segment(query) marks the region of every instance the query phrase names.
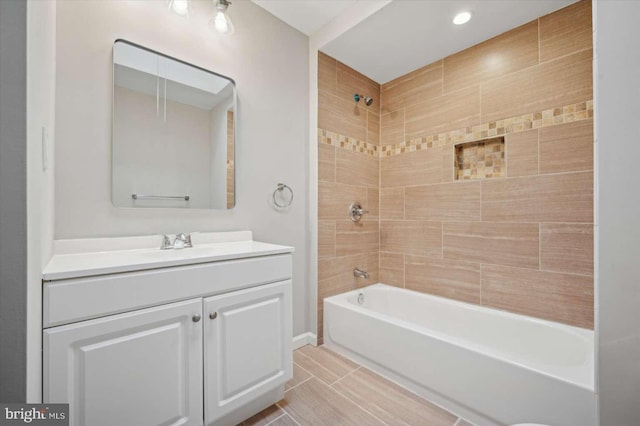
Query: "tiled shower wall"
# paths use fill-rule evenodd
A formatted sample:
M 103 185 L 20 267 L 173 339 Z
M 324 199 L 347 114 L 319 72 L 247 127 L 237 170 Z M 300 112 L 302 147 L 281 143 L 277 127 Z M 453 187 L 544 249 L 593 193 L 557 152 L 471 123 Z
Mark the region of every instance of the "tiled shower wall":
M 346 193 L 335 192 L 325 178 L 336 182 L 338 165 L 357 155 L 334 144 L 359 147 L 355 137 L 365 151 L 380 158 L 378 170 L 368 169 L 371 184 L 379 178 L 379 282 L 592 329 L 593 325 L 593 122 L 591 1 L 585 0 L 426 66 L 380 86 L 380 146 L 366 146 L 371 131 L 355 133 L 346 125 L 347 109 L 340 111 L 323 99 L 332 58 L 320 57 L 320 160 L 319 215 L 320 219 L 319 310 L 322 298 L 357 286 L 346 278 L 352 267 L 349 257 L 337 258 L 338 232 L 323 220 L 331 218 L 337 223 L 344 213 Z M 472 181 L 454 181 L 454 144 L 505 136 L 506 176 Z M 348 241 L 375 240 L 375 222 L 354 231 Z M 371 187 L 366 191 L 374 194 L 377 188 Z
M 378 210 L 379 174 L 379 159 L 378 155 L 379 135 L 380 87 L 377 83 L 328 56 L 319 53 L 319 140 L 318 227 L 319 231 L 318 264 L 318 336 L 322 342 L 322 300 L 326 297 L 369 284 L 378 282 L 379 230 Z M 357 224 L 349 220 L 348 207 L 355 200 L 370 212 Z M 375 102 L 367 108 L 362 101 L 356 104 L 352 96 L 356 93 L 373 97 Z M 353 271 L 355 267 L 368 271 L 371 277 L 367 280 L 354 278 Z

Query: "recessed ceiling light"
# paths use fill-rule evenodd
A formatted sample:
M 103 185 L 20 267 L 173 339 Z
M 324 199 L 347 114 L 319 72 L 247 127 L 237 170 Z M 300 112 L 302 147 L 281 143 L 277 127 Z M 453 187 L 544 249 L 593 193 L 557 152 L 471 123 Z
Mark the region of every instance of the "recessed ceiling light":
M 471 13 L 469 12 L 461 12 L 454 17 L 453 22 L 453 23 L 457 25 L 461 25 L 467 23 L 471 18 Z

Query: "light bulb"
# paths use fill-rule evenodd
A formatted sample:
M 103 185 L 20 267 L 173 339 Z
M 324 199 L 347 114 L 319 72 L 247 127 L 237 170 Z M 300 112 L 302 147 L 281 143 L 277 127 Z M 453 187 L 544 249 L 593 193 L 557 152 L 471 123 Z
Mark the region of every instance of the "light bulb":
M 214 19 L 214 23 L 215 29 L 219 32 L 223 34 L 225 34 L 229 31 L 229 27 L 227 21 L 227 19 L 224 12 L 220 11 L 218 11 Z
M 216 7 L 217 11 L 214 17 L 210 22 L 210 26 L 217 32 L 224 35 L 228 35 L 233 34 L 234 28 L 230 18 L 227 14 L 226 11 L 231 2 L 223 0 L 216 0 Z
M 461 25 L 467 23 L 471 18 L 471 13 L 467 12 L 461 12 L 454 17 L 453 22 L 453 23 L 457 25 Z
M 189 6 L 188 0 L 172 0 L 170 6 L 173 11 L 177 14 L 181 16 L 188 16 Z

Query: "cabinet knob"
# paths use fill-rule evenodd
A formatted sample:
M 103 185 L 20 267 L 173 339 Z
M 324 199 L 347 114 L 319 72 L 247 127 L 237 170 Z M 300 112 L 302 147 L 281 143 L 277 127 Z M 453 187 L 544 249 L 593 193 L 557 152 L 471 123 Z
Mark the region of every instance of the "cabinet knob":
M 209 318 L 212 320 L 216 319 L 218 315 L 217 312 L 213 312 L 209 314 Z
M 196 314 L 192 317 L 192 321 L 195 323 L 199 322 L 201 320 L 201 316 L 200 314 Z

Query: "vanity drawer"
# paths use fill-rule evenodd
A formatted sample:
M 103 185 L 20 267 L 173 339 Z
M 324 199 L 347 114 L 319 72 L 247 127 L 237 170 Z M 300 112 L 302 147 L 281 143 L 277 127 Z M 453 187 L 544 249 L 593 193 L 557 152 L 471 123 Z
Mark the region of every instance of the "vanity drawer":
M 245 259 L 149 270 L 136 272 L 45 282 L 43 292 L 43 327 L 45 328 L 161 304 L 201 296 L 208 296 L 273 282 L 291 279 L 292 263 L 292 256 L 288 254 Z

